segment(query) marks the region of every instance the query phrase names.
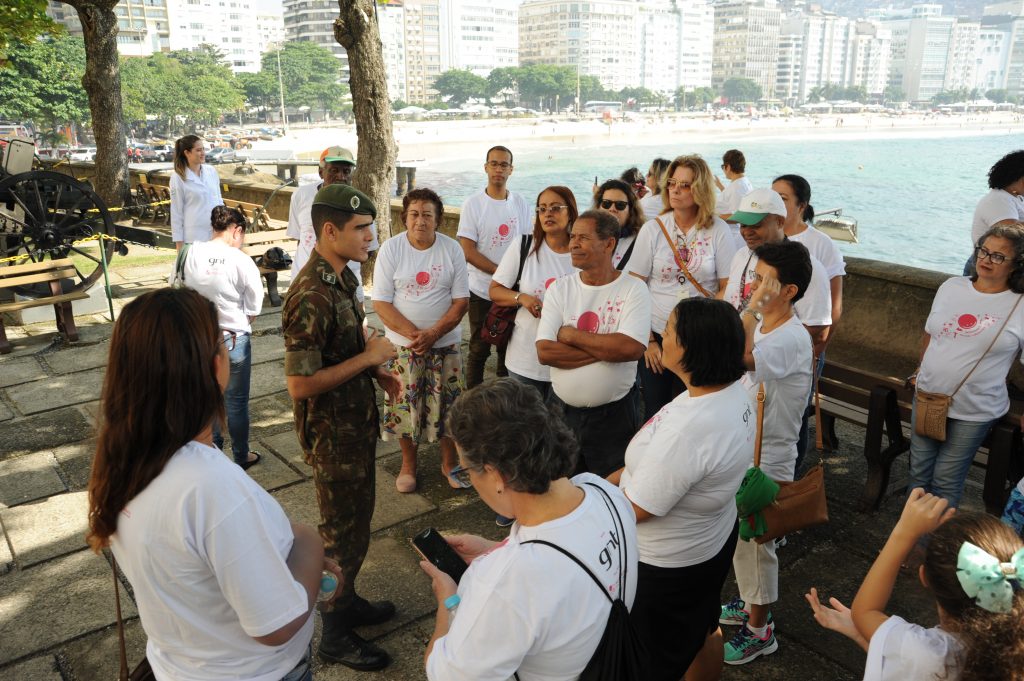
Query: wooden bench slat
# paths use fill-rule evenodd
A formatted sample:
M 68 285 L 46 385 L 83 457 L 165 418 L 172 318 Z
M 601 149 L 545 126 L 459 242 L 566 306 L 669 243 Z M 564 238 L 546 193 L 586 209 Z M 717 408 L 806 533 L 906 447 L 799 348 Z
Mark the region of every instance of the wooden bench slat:
M 16 311 L 33 307 L 44 306 L 88 298 L 89 294 L 84 291 L 78 291 L 56 296 L 50 296 L 36 299 L 32 299 L 0 304 L 0 313 Z
M 58 280 L 68 278 L 72 278 L 76 275 L 76 271 L 74 267 L 69 267 L 61 269 L 14 277 L 0 277 L 0 289 L 9 288 Z
M 0 266 L 0 276 L 19 275 L 34 272 L 44 271 L 51 268 L 73 266 L 74 262 L 69 258 L 60 258 L 62 259 L 47 260 L 4 266 Z

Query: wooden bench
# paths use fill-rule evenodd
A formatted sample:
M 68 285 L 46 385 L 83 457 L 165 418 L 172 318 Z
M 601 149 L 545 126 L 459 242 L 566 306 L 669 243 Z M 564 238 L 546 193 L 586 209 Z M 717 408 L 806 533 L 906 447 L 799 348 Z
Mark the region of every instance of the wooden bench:
M 47 284 L 51 295 L 43 297 L 0 304 L 0 353 L 5 354 L 11 352 L 12 346 L 7 338 L 2 313 L 53 304 L 58 331 L 72 341 L 78 340 L 78 332 L 74 320 L 72 301 L 87 298 L 88 294 L 84 290 L 64 294 L 61 280 L 75 278 L 76 272 L 72 259 L 60 259 L 0 267 L 0 289 L 5 289 L 42 284 Z
M 236 208 L 243 212 L 250 223 L 249 232 L 277 231 L 287 227 L 287 222 L 271 218 L 262 205 L 254 204 L 240 201 L 229 198 L 223 198 L 224 205 L 232 208 Z
M 170 195 L 168 186 L 159 185 L 140 181 L 136 186 L 136 199 L 143 209 L 140 219 L 153 220 L 166 225 L 170 225 Z
M 252 231 L 246 233 L 242 248 L 243 252 L 256 260 L 261 257 L 271 248 L 279 247 L 293 257 L 297 248 L 297 241 L 286 234 L 286 229 L 277 229 L 269 231 Z M 268 295 L 272 306 L 277 307 L 281 305 L 282 301 L 277 288 L 279 270 L 272 269 L 260 266 L 259 269 L 267 284 Z
M 821 400 L 823 441 L 827 449 L 835 450 L 838 445 L 834 422 L 838 418 L 866 427 L 864 454 L 868 467 L 867 477 L 859 505 L 861 511 L 877 510 L 889 484 L 891 467 L 894 460 L 910 448 L 910 437 L 904 433 L 910 431 L 913 391 L 904 385 L 904 379 L 871 373 L 827 359 L 819 384 Z M 1012 401 L 1009 413 L 996 423 L 974 460 L 974 464 L 984 468 L 985 476 L 982 496 L 988 513 L 1001 514 L 1008 494 L 1008 484 L 1021 477 L 1020 442 L 1020 417 L 1024 404 Z M 883 449 L 883 435 L 886 441 Z

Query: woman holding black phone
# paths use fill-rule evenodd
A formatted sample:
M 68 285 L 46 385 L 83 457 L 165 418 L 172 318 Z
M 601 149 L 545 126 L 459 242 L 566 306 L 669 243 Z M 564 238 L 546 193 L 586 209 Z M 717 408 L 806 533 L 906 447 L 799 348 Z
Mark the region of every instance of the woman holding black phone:
M 465 392 L 452 406 L 447 427 L 456 444 L 461 464 L 452 474 L 466 477 L 493 511 L 515 519 L 508 538 L 500 543 L 469 535 L 447 536 L 447 542 L 469 566 L 459 583 L 425 559 L 420 566 L 430 577 L 438 605 L 435 629 L 425 654 L 426 673 L 432 681 L 459 679 L 503 681 L 518 673 L 518 679 L 576 680 L 597 649 L 609 617 L 611 602 L 605 592 L 619 594 L 630 608 L 636 589 L 637 552 L 635 516 L 627 499 L 615 486 L 590 473 L 568 478 L 576 465 L 577 445 L 566 424 L 548 410 L 536 389 L 510 379 L 498 379 Z M 600 590 L 586 571 L 557 549 L 538 542 L 548 542 L 573 555 L 605 584 Z

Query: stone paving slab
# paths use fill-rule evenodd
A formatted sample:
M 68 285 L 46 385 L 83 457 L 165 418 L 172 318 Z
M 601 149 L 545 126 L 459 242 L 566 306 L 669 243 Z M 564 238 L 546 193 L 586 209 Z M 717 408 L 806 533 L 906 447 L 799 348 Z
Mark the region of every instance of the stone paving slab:
M 81 371 L 106 366 L 109 353 L 109 342 L 102 342 L 91 345 L 70 348 L 60 352 L 45 355 L 44 360 L 56 374 L 62 374 Z
M 15 571 L 0 580 L 0 664 L 4 664 L 108 626 L 117 621 L 113 600 L 111 567 L 106 560 L 88 550 L 83 550 L 28 570 Z M 137 614 L 131 598 L 122 598 L 122 613 L 126 618 Z
M 7 395 L 21 413 L 28 415 L 50 410 L 56 407 L 77 404 L 98 399 L 101 391 L 104 369 L 100 368 L 69 375 L 57 376 L 8 388 Z
M 50 653 L 12 666 L 4 671 L 4 680 L 9 681 L 64 681 L 55 656 Z
M 14 568 L 14 563 L 13 558 L 8 541 L 6 533 L 0 533 L 0 576 L 5 575 Z
M 25 357 L 14 359 L 0 359 L 0 388 L 41 379 L 47 377 L 45 372 L 35 357 Z
M 83 491 L 53 496 L 43 501 L 24 504 L 10 509 L 0 509 L 0 516 L 12 546 L 16 562 L 23 570 L 31 565 L 86 547 L 85 535 L 88 529 L 87 519 L 88 509 L 87 493 Z
M 96 448 L 96 442 L 91 440 L 67 445 L 54 449 L 53 453 L 71 487 L 72 491 L 82 490 L 86 488 L 89 480 L 92 463 Z
M 118 634 L 115 618 L 115 625 L 66 644 L 61 648 L 62 655 L 70 676 L 77 681 L 117 679 L 120 667 Z M 137 617 L 125 622 L 125 646 L 129 669 L 133 669 L 145 655 L 146 635 Z
M 367 679 L 385 679 L 389 681 L 422 681 L 426 678 L 424 669 L 423 658 L 424 649 L 432 634 L 434 625 L 432 619 L 416 622 L 374 642 L 389 653 L 393 660 L 390 666 L 376 675 L 370 675 L 364 672 L 357 672 L 340 665 L 317 663 L 314 667 L 314 678 L 318 681 L 367 681 Z
M 0 401 L 0 421 L 6 421 L 14 418 L 14 413 L 7 405 Z
M 92 428 L 85 414 L 76 407 L 66 407 L 55 411 L 0 423 L 0 460 L 13 456 L 45 450 L 71 442 L 77 442 L 92 436 Z
M 284 341 L 283 336 L 276 334 L 269 334 L 265 335 L 252 337 L 251 341 L 252 347 L 252 362 L 254 366 L 254 372 L 256 371 L 255 366 L 267 362 L 279 360 L 283 360 L 284 354 Z
M 292 429 L 284 432 L 273 435 L 265 436 L 259 439 L 268 445 L 280 456 L 289 463 L 300 469 L 308 478 L 312 473 L 311 467 L 305 463 L 304 456 L 296 435 Z
M 280 308 L 274 308 L 274 312 L 266 312 L 258 317 L 253 321 L 251 326 L 255 332 L 261 332 L 281 329 L 281 315 Z
M 258 443 L 253 442 L 251 446 L 255 446 L 262 456 L 260 463 L 248 469 L 248 474 L 265 489 L 276 489 L 295 482 L 305 479 L 303 475 L 297 473 L 280 458 L 264 448 L 260 448 Z M 227 443 L 224 449 L 228 449 Z
M 286 391 L 286 383 L 282 361 L 275 361 L 261 364 L 253 368 L 251 376 L 250 393 L 250 399 L 280 393 Z
M 0 505 L 12 506 L 66 491 L 66 487 L 57 472 L 55 465 L 56 461 L 50 452 L 41 452 L 0 462 Z
M 292 429 L 294 423 L 291 400 L 286 393 L 280 393 L 261 398 L 250 399 L 250 437 L 262 437 L 269 434 L 274 434 Z

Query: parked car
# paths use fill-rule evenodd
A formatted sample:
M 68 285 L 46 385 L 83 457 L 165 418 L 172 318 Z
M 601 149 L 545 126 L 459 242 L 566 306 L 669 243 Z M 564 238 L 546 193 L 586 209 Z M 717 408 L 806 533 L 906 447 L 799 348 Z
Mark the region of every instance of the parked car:
M 80 147 L 72 150 L 68 157 L 72 161 L 83 161 L 90 162 L 95 160 L 96 151 L 96 147 Z
M 157 155 L 157 160 L 161 162 L 166 162 L 173 161 L 174 155 L 174 144 L 160 144 L 152 146 Z
M 217 147 L 206 153 L 206 162 L 213 164 L 232 162 L 238 160 L 234 150 L 226 147 Z

